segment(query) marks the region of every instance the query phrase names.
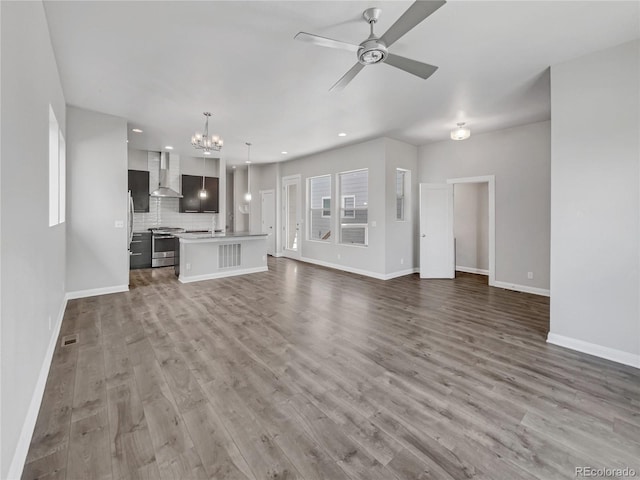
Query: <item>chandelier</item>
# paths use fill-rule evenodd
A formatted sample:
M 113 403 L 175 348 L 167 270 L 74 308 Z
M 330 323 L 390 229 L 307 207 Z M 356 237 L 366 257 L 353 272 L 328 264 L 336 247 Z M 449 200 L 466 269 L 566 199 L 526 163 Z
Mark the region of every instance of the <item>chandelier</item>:
M 211 112 L 205 112 L 203 113 L 206 118 L 204 131 L 201 135 L 198 131 L 192 136 L 191 143 L 197 149 L 202 149 L 204 154 L 210 154 L 211 151 L 220 151 L 223 145 L 223 140 L 219 136 L 215 135 L 209 136 L 208 127 L 208 123 Z

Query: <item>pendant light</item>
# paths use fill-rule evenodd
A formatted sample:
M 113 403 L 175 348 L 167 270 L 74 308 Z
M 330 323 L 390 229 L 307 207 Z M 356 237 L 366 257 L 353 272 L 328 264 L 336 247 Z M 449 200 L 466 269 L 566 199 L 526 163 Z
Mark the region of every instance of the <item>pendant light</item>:
M 203 154 L 203 161 L 202 182 L 202 187 L 200 191 L 199 192 L 199 196 L 202 200 L 203 199 L 207 198 L 207 192 L 205 188 L 205 174 L 206 168 L 205 158 Z
M 252 198 L 251 192 L 250 175 L 250 163 L 251 165 L 250 155 L 251 143 L 247 142 L 246 143 L 246 144 L 248 148 L 248 155 L 246 163 L 247 163 L 247 192 L 244 197 L 246 202 L 250 202 Z
M 457 128 L 453 129 L 450 134 L 452 140 L 456 140 L 457 141 L 466 139 L 470 137 L 470 129 L 464 126 L 466 122 L 457 122 Z

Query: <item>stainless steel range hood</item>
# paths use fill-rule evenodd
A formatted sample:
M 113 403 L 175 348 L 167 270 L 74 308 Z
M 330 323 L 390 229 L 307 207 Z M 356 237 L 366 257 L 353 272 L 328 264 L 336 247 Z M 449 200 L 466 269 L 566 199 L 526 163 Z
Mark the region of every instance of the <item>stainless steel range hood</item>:
M 150 197 L 163 198 L 182 198 L 184 196 L 169 187 L 169 175 L 170 155 L 166 152 L 160 152 L 159 169 L 159 184 L 157 189 L 150 193 Z

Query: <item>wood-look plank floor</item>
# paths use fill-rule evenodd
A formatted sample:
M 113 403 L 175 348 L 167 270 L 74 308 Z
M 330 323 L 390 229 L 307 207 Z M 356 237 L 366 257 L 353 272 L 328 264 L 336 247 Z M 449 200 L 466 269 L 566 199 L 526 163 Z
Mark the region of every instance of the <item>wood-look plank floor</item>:
M 70 301 L 60 335 L 79 333 L 79 344 L 56 349 L 23 478 L 112 479 L 363 479 L 575 479 L 575 467 L 631 467 L 640 472 L 640 371 L 546 344 L 549 302 L 546 298 L 488 287 L 484 277 L 461 273 L 456 280 L 420 280 L 416 274 L 384 282 L 285 259 L 269 259 L 269 272 L 184 285 L 178 283 L 171 269 L 133 271 L 131 292 Z

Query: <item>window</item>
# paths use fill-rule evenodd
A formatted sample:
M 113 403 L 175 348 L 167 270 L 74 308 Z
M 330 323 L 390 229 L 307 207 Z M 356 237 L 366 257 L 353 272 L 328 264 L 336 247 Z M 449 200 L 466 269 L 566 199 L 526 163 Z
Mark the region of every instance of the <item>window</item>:
M 65 221 L 66 189 L 66 184 L 65 180 L 66 172 L 66 148 L 64 139 L 51 105 L 49 107 L 49 226 L 55 226 Z
M 340 207 L 340 243 L 344 244 L 359 245 L 365 246 L 368 245 L 368 169 L 342 173 L 338 174 L 341 204 Z
M 355 218 L 355 195 L 342 195 L 342 218 Z
M 410 171 L 402 169 L 396 169 L 396 220 L 401 221 L 406 220 L 405 215 L 407 200 L 406 202 L 407 193 L 410 187 L 409 183 L 410 179 Z
M 309 191 L 309 222 L 308 240 L 330 241 L 332 224 L 331 215 L 331 194 L 332 184 L 330 175 L 314 177 L 308 179 Z
M 322 209 L 323 209 L 322 213 L 322 217 L 325 218 L 330 217 L 331 215 L 330 197 L 322 197 Z

